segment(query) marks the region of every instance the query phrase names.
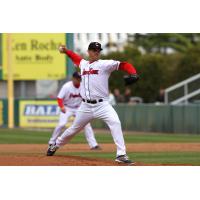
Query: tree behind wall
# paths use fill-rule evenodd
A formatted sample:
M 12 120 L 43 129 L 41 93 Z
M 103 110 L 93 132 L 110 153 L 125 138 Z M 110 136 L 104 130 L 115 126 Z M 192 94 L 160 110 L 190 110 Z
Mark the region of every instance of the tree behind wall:
M 103 58 L 108 59 L 115 59 L 121 61 L 127 61 L 133 64 L 136 68 L 140 76 L 140 80 L 135 84 L 130 87 L 134 96 L 139 96 L 143 98 L 145 102 L 155 102 L 157 96 L 160 88 L 165 88 L 183 80 L 200 72 L 200 34 L 194 34 L 150 34 L 143 36 L 139 37 L 140 45 L 135 42 L 130 42 L 123 52 L 113 52 Z M 119 88 L 123 92 L 125 88 L 123 80 L 123 72 L 114 72 L 110 79 L 110 89 Z M 167 54 L 167 50 L 164 48 L 170 48 L 174 50 L 169 54 Z M 146 53 L 141 54 L 141 44 L 142 48 L 146 50 Z M 163 38 L 170 38 L 170 40 L 164 41 Z

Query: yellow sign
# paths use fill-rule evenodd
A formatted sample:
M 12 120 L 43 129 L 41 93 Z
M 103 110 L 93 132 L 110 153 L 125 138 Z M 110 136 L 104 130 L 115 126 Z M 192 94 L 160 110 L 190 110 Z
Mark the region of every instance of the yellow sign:
M 58 123 L 60 111 L 60 109 L 57 105 L 57 102 L 55 101 L 45 101 L 40 100 L 36 101 L 32 100 L 28 101 L 25 101 L 21 100 L 19 106 L 19 126 L 22 127 L 28 127 L 47 128 L 54 128 Z M 71 125 L 74 119 L 74 117 L 73 117 L 67 122 L 69 123 L 65 125 L 68 127 Z
M 57 80 L 62 79 L 66 77 L 66 58 L 58 52 L 58 48 L 60 44 L 66 44 L 66 34 L 62 33 L 57 34 L 35 33 L 34 34 L 30 33 L 15 33 L 11 35 L 11 43 L 12 47 L 11 58 L 11 63 L 13 71 L 13 78 L 16 80 L 36 80 L 40 79 L 47 80 Z M 2 34 L 3 52 L 2 50 L 3 57 L 2 55 L 3 61 L 3 80 L 7 79 L 7 42 L 8 44 L 7 34 Z
M 0 101 L 0 126 L 4 125 L 3 124 L 3 103 L 4 102 Z

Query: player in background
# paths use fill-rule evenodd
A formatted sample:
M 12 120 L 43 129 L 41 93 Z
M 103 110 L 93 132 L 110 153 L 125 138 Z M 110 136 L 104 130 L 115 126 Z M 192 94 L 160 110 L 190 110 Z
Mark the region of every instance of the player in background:
M 54 145 L 57 139 L 60 135 L 62 130 L 65 126 L 67 124 L 68 120 L 71 116 L 76 116 L 77 110 L 79 107 L 82 101 L 82 99 L 80 95 L 80 87 L 81 77 L 80 73 L 76 72 L 74 72 L 72 77 L 72 81 L 70 81 L 64 84 L 61 89 L 57 97 L 58 106 L 59 106 L 61 111 L 60 113 L 59 122 L 54 131 L 49 141 L 49 146 Z M 84 128 L 85 134 L 86 139 L 92 151 L 93 150 L 99 150 L 100 148 L 96 141 L 95 136 L 94 138 L 94 133 L 90 124 L 89 122 Z
M 72 60 L 74 64 L 80 68 L 82 80 L 81 85 L 81 97 L 84 99 L 80 106 L 73 124 L 56 140 L 56 144 L 50 147 L 47 152 L 47 155 L 52 156 L 56 151 L 60 147 L 69 142 L 72 137 L 76 134 L 88 123 L 95 118 L 103 120 L 107 124 L 110 129 L 112 136 L 117 148 L 116 158 L 115 161 L 121 163 L 125 163 L 129 165 L 135 164 L 128 157 L 126 154 L 126 149 L 124 140 L 120 121 L 118 116 L 116 112 L 113 107 L 109 104 L 108 99 L 109 94 L 108 81 L 109 77 L 113 71 L 118 70 L 122 70 L 128 73 L 130 75 L 125 78 L 125 83 L 130 84 L 135 82 L 138 80 L 138 76 L 134 67 L 130 63 L 117 61 L 113 60 L 100 60 L 100 53 L 102 49 L 100 43 L 96 42 L 89 43 L 88 49 L 89 61 L 86 60 L 72 51 L 67 49 L 65 46 L 60 46 L 59 50 L 61 54 L 64 53 Z

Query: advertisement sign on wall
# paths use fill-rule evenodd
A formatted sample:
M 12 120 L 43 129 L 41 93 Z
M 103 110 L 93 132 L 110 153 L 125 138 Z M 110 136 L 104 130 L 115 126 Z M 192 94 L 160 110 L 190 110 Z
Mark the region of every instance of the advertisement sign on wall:
M 19 106 L 19 126 L 22 127 L 28 127 L 47 128 L 53 128 L 57 125 L 59 118 L 60 109 L 57 105 L 57 102 L 55 101 L 51 101 L 39 100 L 37 101 L 31 100 L 29 101 L 20 101 Z M 74 118 L 72 117 L 66 125 L 67 127 L 70 126 Z
M 41 79 L 46 80 L 57 80 L 62 79 L 66 77 L 66 58 L 58 52 L 58 48 L 60 44 L 66 44 L 66 34 L 62 33 L 57 34 L 55 33 L 51 34 L 43 33 L 14 33 L 10 34 L 11 40 L 11 63 L 13 71 L 13 78 L 16 80 L 37 80 Z M 2 34 L 2 77 L 5 81 L 7 78 L 7 63 L 8 57 L 7 59 L 8 53 L 7 49 L 8 43 L 8 34 Z

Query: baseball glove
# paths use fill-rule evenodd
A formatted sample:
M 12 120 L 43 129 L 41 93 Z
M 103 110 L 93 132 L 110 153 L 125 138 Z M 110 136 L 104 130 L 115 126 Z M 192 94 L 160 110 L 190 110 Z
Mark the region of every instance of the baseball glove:
M 128 75 L 124 76 L 125 85 L 129 85 L 133 84 L 139 80 L 139 76 L 136 74 L 132 75 Z

